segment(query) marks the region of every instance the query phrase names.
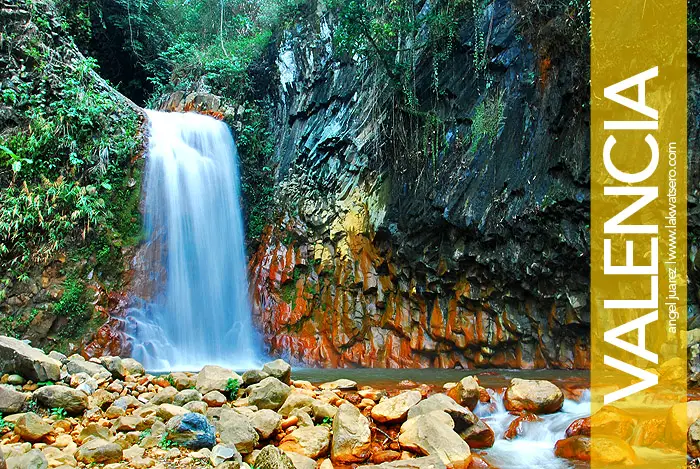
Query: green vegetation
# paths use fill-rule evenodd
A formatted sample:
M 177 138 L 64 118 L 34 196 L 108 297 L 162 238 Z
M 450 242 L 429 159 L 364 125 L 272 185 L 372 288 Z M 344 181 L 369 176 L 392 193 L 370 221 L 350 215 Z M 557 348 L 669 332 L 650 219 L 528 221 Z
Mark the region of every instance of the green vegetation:
M 474 111 L 474 116 L 472 120 L 472 151 L 475 151 L 480 141 L 484 138 L 488 139 L 489 144 L 493 144 L 503 127 L 505 116 L 505 112 L 504 91 L 502 90 L 490 94 L 482 101 L 477 105 Z
M 169 439 L 169 435 L 167 431 L 162 434 L 162 435 L 158 443 L 158 446 L 162 449 L 167 450 L 177 446 L 177 444 L 171 440 Z
M 239 380 L 234 378 L 229 378 L 226 385 L 225 390 L 232 397 L 236 396 L 238 392 L 240 385 Z
M 3 416 L 0 413 L 0 432 L 3 432 L 7 430 L 11 430 L 10 431 L 14 429 L 14 424 L 10 422 L 5 421 Z
M 62 420 L 66 419 L 68 415 L 67 414 L 66 410 L 63 408 L 60 407 L 56 408 L 52 408 L 50 411 L 50 415 L 56 419 L 57 420 Z

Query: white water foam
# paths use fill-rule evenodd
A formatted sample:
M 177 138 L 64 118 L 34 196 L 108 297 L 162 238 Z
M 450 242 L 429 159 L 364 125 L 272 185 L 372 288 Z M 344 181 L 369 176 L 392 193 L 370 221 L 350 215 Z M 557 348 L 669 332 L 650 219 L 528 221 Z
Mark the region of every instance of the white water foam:
M 492 403 L 488 404 L 479 403 L 474 412 L 478 416 L 492 428 L 496 437 L 494 446 L 487 450 L 486 459 L 495 466 L 511 469 L 569 469 L 575 466 L 572 462 L 555 456 L 554 449 L 556 442 L 565 438 L 565 431 L 572 422 L 580 418 L 589 416 L 591 411 L 589 391 L 585 391 L 579 401 L 565 400 L 562 410 L 554 414 L 540 416 L 543 421 L 535 422 L 522 422 L 522 434 L 512 440 L 506 440 L 503 435 L 515 417 L 506 410 L 503 400 L 503 393 L 498 393 L 489 389 Z

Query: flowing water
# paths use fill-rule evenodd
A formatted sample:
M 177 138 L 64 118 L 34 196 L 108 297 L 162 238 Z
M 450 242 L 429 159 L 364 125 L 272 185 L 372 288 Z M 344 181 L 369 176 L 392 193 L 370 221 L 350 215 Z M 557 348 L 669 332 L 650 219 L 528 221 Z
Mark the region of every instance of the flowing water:
M 247 283 L 243 220 L 241 211 L 237 151 L 230 131 L 224 123 L 204 115 L 147 111 L 150 124 L 150 135 L 144 182 L 145 199 L 144 210 L 147 241 L 141 267 L 157 290 L 146 299 L 136 299 L 129 326 L 134 357 L 142 361 L 148 369 L 197 370 L 207 364 L 218 364 L 235 368 L 253 368 L 259 365 L 259 340 L 252 323 Z
M 489 389 L 492 404 L 478 403 L 474 413 L 492 428 L 496 436 L 496 440 L 494 446 L 486 451 L 486 459 L 497 467 L 504 468 L 514 468 L 569 469 L 573 467 L 585 467 L 584 463 L 574 466 L 574 462 L 556 457 L 554 453 L 554 448 L 557 441 L 565 438 L 565 431 L 573 421 L 590 415 L 590 393 L 586 390 L 578 401 L 566 399 L 562 410 L 554 414 L 540 416 L 543 420 L 535 422 L 523 422 L 520 435 L 512 440 L 506 440 L 503 435 L 515 417 L 506 410 L 503 400 L 503 392 L 499 392 Z

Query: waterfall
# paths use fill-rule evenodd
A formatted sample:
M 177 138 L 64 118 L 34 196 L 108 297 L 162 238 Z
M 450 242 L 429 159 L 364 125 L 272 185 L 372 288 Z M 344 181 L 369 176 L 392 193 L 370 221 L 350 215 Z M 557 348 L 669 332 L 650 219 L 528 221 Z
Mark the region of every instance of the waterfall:
M 225 124 L 211 117 L 190 113 L 169 113 L 146 111 L 151 125 L 144 181 L 144 217 L 146 241 L 140 267 L 151 286 L 149 295 L 137 295 L 128 327 L 132 341 L 132 354 L 151 370 L 198 370 L 205 364 L 217 364 L 237 369 L 250 368 L 257 364 L 259 339 L 252 323 L 247 281 L 243 221 L 241 210 L 237 152 L 231 133 Z

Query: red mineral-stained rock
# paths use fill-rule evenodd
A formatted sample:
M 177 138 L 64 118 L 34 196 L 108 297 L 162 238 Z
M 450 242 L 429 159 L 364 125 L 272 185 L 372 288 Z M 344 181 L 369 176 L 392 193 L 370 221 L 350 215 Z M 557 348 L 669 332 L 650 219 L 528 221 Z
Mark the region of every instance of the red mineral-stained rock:
M 591 436 L 591 417 L 584 417 L 576 420 L 570 424 L 566 431 L 566 436 L 569 437 L 580 435 L 583 436 Z

